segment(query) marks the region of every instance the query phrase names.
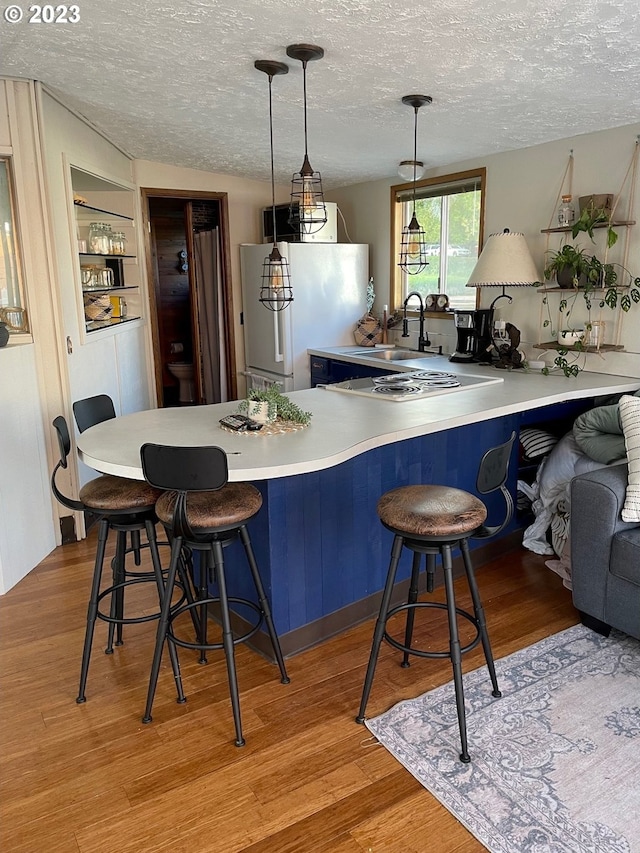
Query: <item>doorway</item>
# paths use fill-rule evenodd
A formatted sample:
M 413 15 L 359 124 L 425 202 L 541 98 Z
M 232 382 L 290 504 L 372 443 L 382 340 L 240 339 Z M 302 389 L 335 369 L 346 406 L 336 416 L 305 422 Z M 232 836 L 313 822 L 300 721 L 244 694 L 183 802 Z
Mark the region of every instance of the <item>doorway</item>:
M 150 309 L 157 402 L 159 407 L 216 403 L 236 398 L 235 353 L 229 255 L 227 202 L 226 193 L 201 193 L 170 190 L 143 189 L 143 214 L 146 224 Z

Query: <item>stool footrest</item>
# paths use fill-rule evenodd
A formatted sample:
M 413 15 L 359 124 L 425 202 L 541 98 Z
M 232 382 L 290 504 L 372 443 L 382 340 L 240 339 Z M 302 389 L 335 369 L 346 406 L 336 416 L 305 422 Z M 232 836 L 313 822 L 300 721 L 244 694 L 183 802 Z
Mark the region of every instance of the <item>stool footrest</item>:
M 220 642 L 214 643 L 193 642 L 182 639 L 176 636 L 172 629 L 172 624 L 178 616 L 193 609 L 219 603 L 220 599 L 216 597 L 197 600 L 180 607 L 172 613 L 167 631 L 167 638 L 180 647 L 204 651 L 224 649 L 224 644 Z M 257 622 L 244 634 L 233 637 L 233 644 L 236 645 L 249 639 L 257 633 L 264 621 L 264 614 L 258 605 L 247 599 L 235 597 L 229 597 L 228 602 L 243 605 L 253 610 L 258 616 Z
M 419 657 L 436 659 L 451 658 L 451 651 L 426 651 L 405 645 L 389 635 L 385 628 L 383 638 L 393 647 L 407 654 L 415 655 Z M 427 608 L 447 610 L 447 604 L 438 602 L 416 602 L 399 605 L 390 610 L 386 616 L 385 623 L 393 616 L 400 612 Z M 475 627 L 476 633 L 472 641 L 460 648 L 460 653 L 463 654 L 475 648 L 480 641 L 481 637 L 478 621 L 472 614 L 456 606 L 456 614 L 472 623 Z

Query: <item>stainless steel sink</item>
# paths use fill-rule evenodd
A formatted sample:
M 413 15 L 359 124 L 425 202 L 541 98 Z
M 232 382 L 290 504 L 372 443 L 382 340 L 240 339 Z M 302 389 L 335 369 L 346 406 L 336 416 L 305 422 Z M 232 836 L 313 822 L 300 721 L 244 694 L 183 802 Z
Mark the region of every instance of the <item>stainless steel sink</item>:
M 420 359 L 432 357 L 436 354 L 416 351 L 393 349 L 383 349 L 373 350 L 365 350 L 352 353 L 353 355 L 364 356 L 373 359 L 387 361 L 400 361 L 412 359 Z

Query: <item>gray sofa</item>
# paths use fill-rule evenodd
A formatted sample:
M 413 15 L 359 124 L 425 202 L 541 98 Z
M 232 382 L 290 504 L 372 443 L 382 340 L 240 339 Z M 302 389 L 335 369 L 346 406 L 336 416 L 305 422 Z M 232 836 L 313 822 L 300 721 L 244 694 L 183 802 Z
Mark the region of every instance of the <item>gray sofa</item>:
M 571 484 L 571 553 L 573 600 L 584 624 L 606 636 L 612 626 L 640 640 L 640 523 L 625 523 L 620 519 L 627 483 L 627 464 L 618 464 L 574 477 Z

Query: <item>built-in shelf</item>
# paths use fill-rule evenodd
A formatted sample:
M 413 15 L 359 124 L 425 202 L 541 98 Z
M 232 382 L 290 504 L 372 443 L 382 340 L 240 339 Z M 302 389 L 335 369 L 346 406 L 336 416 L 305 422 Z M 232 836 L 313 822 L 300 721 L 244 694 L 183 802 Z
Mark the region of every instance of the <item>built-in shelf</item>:
M 82 220 L 91 220 L 95 219 L 95 214 L 99 214 L 111 218 L 123 220 L 133 223 L 133 218 L 129 216 L 112 211 L 90 206 L 86 204 L 81 204 L 74 201 L 74 206 L 77 219 Z
M 90 257 L 91 258 L 102 258 L 115 260 L 119 259 L 128 258 L 136 258 L 136 255 L 110 254 L 106 254 L 92 253 L 89 252 L 85 253 L 79 253 L 82 258 Z
M 133 216 L 129 215 L 134 209 L 135 194 L 132 190 L 94 176 L 90 176 L 73 166 L 71 172 L 73 194 L 81 194 L 90 203 L 81 203 L 73 199 L 73 217 L 75 221 L 75 236 L 79 242 L 77 255 L 78 271 L 78 311 L 82 321 L 84 333 L 96 340 L 100 332 L 110 329 L 114 332 L 125 324 L 141 319 L 140 273 L 135 253 L 103 253 L 87 251 L 90 246 L 91 223 L 104 222 L 115 232 L 122 232 L 127 243 L 123 248 L 135 252 L 136 245 L 135 236 L 136 224 Z M 83 271 L 89 268 L 94 268 L 100 272 L 94 276 L 83 276 Z M 101 273 L 106 270 L 112 271 L 108 281 Z M 93 319 L 96 315 L 105 319 Z
M 636 220 L 618 220 L 620 221 L 605 222 L 592 225 L 594 229 L 612 227 L 610 228 L 632 226 L 636 224 Z M 573 230 L 573 224 L 568 226 L 564 226 L 552 228 L 541 229 L 541 233 L 571 233 Z
M 598 347 L 592 346 L 578 346 L 561 344 L 555 340 L 534 345 L 536 349 L 545 350 L 567 350 L 573 352 L 587 352 L 591 353 L 598 352 L 624 351 L 623 345 L 602 344 Z
M 128 317 L 112 317 L 106 320 L 94 321 L 86 321 L 86 331 L 91 332 L 115 326 L 121 325 L 125 323 L 140 319 L 140 317 L 134 316 Z
M 121 286 L 101 287 L 83 288 L 82 292 L 86 294 L 90 293 L 111 292 L 119 292 L 125 290 L 136 290 L 139 288 L 134 285 L 125 285 Z

